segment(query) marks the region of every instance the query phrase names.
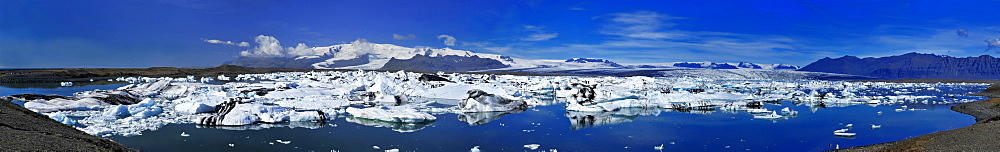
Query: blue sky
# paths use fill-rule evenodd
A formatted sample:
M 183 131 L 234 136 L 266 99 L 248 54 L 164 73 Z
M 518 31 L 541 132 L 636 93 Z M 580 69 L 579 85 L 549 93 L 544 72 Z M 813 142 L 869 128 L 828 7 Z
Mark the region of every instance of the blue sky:
M 309 46 L 326 46 L 345 43 L 361 38 L 370 42 L 394 44 L 408 47 L 423 46 L 502 54 L 525 59 L 563 59 L 581 57 L 605 58 L 622 63 L 647 63 L 693 61 L 776 63 L 805 65 L 823 57 L 896 55 L 909 52 L 932 53 L 959 57 L 993 55 L 995 50 L 987 51 L 987 39 L 1000 38 L 1000 16 L 994 14 L 1000 7 L 1000 1 L 765 1 L 677 1 L 669 0 L 647 1 L 561 1 L 539 0 L 515 1 L 381 1 L 208 1 L 194 0 L 132 1 L 128 0 L 82 1 L 11 0 L 0 2 L 0 68 L 113 67 L 148 67 L 152 66 L 205 67 L 215 66 L 239 56 L 241 52 L 256 46 L 254 39 L 259 35 L 274 36 L 283 47 L 294 47 L 299 43 Z M 446 45 L 438 35 L 450 35 L 456 40 L 453 46 Z M 960 28 L 968 29 L 968 37 L 955 33 Z

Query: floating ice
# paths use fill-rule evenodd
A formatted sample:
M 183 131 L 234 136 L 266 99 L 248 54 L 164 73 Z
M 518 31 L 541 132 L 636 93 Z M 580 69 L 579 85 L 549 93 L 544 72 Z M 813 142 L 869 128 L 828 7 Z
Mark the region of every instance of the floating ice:
M 398 122 L 411 123 L 433 121 L 437 119 L 435 116 L 425 113 L 419 112 L 415 110 L 411 109 L 395 109 L 391 110 L 379 108 L 366 108 L 362 109 L 350 107 L 345 111 L 355 117 L 378 120 L 390 122 Z
M 52 116 L 62 114 L 87 117 L 75 121 L 80 130 L 96 135 L 140 135 L 142 131 L 151 130 L 171 123 L 196 123 L 201 128 L 213 128 L 235 130 L 255 130 L 278 127 L 295 127 L 316 128 L 326 126 L 322 121 L 332 119 L 337 114 L 348 114 L 347 121 L 364 125 L 388 128 L 400 132 L 411 132 L 425 128 L 435 120 L 437 114 L 456 113 L 458 119 L 471 125 L 482 125 L 512 113 L 517 113 L 538 105 L 566 105 L 566 115 L 573 129 L 602 125 L 631 122 L 638 116 L 657 115 L 662 112 L 679 111 L 702 114 L 715 112 L 736 113 L 748 113 L 756 118 L 793 118 L 797 112 L 789 108 L 774 111 L 762 108 L 770 101 L 790 101 L 796 105 L 808 106 L 812 111 L 822 108 L 835 108 L 855 105 L 948 104 L 976 101 L 968 98 L 952 98 L 963 94 L 941 95 L 927 95 L 927 92 L 968 88 L 986 88 L 989 84 L 969 83 L 903 83 L 791 80 L 722 80 L 693 77 L 597 77 L 452 74 L 439 73 L 435 76 L 409 72 L 341 71 L 322 72 L 292 72 L 239 75 L 231 78 L 221 75 L 214 78 L 221 81 L 225 77 L 235 81 L 222 84 L 198 83 L 197 77 L 172 78 L 124 77 L 112 80 L 134 83 L 112 90 L 81 91 L 72 96 L 26 95 L 5 96 L 0 98 L 22 102 L 26 108 Z M 921 110 L 904 107 L 895 111 Z
M 289 144 L 292 142 L 290 141 L 285 141 L 279 139 L 277 140 L 276 141 L 283 144 Z
M 53 113 L 47 114 L 48 117 L 57 121 L 64 124 L 71 125 L 76 124 L 76 121 L 68 117 L 65 113 L 66 112 L 55 112 Z
M 538 144 L 530 144 L 522 146 L 525 148 L 530 148 L 528 149 L 534 150 L 540 147 L 540 145 Z
M 478 147 L 480 146 L 475 146 L 469 150 L 471 151 L 469 152 L 481 152 L 480 148 Z
M 175 109 L 177 112 L 189 114 L 194 114 L 207 112 L 211 112 L 215 110 L 214 107 L 203 103 L 187 102 L 186 103 L 182 103 L 175 106 Z
M 186 133 L 187 132 L 182 132 L 180 135 L 184 137 L 187 137 L 191 135 Z

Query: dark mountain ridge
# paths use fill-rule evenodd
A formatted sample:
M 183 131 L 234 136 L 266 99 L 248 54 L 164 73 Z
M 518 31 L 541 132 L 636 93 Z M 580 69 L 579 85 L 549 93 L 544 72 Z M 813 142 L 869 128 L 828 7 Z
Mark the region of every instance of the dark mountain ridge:
M 930 54 L 912 53 L 908 53 L 902 55 L 876 58 L 872 57 L 860 58 L 853 56 L 844 56 L 836 59 L 824 58 L 799 69 L 799 71 L 824 72 L 857 75 L 875 77 L 885 79 L 901 79 L 906 78 L 929 79 L 989 79 L 993 80 L 1000 79 L 1000 58 L 996 58 L 988 55 L 983 55 L 976 57 L 970 57 L 960 58 Z

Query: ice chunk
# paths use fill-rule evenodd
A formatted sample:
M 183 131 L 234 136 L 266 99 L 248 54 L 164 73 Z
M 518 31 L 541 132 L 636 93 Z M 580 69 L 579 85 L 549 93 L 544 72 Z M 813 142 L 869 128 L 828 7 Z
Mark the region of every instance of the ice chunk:
M 141 118 L 145 118 L 161 114 L 163 112 L 162 108 L 158 107 L 141 107 L 143 108 L 138 108 L 132 115 L 135 117 Z M 129 110 L 132 111 L 134 110 Z
M 529 145 L 524 145 L 524 148 L 528 148 L 532 150 L 534 150 L 540 147 L 540 145 L 538 144 L 527 144 Z
M 520 100 L 513 100 L 506 98 L 490 94 L 482 90 L 475 89 L 467 91 L 467 99 L 459 103 L 459 107 L 460 111 L 467 112 L 479 112 L 502 111 L 523 111 L 527 109 L 527 105 L 524 101 Z
M 479 146 L 475 146 L 469 150 L 471 151 L 469 152 L 481 152 L 481 149 L 480 151 Z
M 292 142 L 290 141 L 285 141 L 279 139 L 277 140 L 276 141 L 283 144 L 289 144 Z
M 411 123 L 432 121 L 436 120 L 436 117 L 432 115 L 411 109 L 394 109 L 370 108 L 361 109 L 357 108 L 350 107 L 345 111 L 355 117 L 385 121 L 392 122 L 400 122 Z
M 183 132 L 180 134 L 182 137 L 187 137 L 191 135 L 186 133 L 187 132 Z
M 210 112 L 214 111 L 214 107 L 203 103 L 187 102 L 186 103 L 182 103 L 175 106 L 175 110 L 180 113 L 191 114 Z
M 290 121 L 323 121 L 327 119 L 328 117 L 324 112 L 320 111 L 306 111 L 302 112 L 293 112 L 290 118 Z
M 46 114 L 48 117 L 59 122 L 64 124 L 71 125 L 76 124 L 76 121 L 68 117 L 65 113 L 66 112 L 54 112 L 52 113 Z
M 259 121 L 272 122 L 278 122 L 286 120 L 288 118 L 287 114 L 291 109 L 286 107 L 268 106 L 258 104 L 246 103 L 242 103 L 237 99 L 232 99 L 217 106 L 216 115 L 202 117 L 198 122 L 199 124 L 206 125 L 245 125 L 252 124 Z
M 289 120 L 289 115 L 286 113 L 261 113 L 256 115 L 260 118 L 260 121 L 270 123 L 274 123 L 283 122 Z
M 106 116 L 130 116 L 131 114 L 128 108 L 128 106 L 124 105 L 116 105 L 105 109 L 105 110 L 102 114 Z

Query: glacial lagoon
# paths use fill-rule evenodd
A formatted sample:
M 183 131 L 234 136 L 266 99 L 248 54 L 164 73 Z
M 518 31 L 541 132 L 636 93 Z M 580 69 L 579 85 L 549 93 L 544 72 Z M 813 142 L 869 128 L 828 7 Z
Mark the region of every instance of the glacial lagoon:
M 820 105 L 792 100 L 762 101 L 762 108 L 779 113 L 777 118 L 761 119 L 762 114 L 752 114 L 745 110 L 733 110 L 721 107 L 681 110 L 656 107 L 627 107 L 609 111 L 574 111 L 566 109 L 566 99 L 540 96 L 522 97 L 535 99 L 536 103 L 524 111 L 463 113 L 447 112 L 429 112 L 437 117 L 434 121 L 415 123 L 390 122 L 351 117 L 348 113 L 338 113 L 325 121 L 262 123 L 238 126 L 209 126 L 192 123 L 173 123 L 141 131 L 141 135 L 103 134 L 109 138 L 130 147 L 145 151 L 379 151 L 394 149 L 402 151 L 468 151 L 474 147 L 487 151 L 658 151 L 662 144 L 662 151 L 818 151 L 894 141 L 929 133 L 968 126 L 974 123 L 973 117 L 949 110 L 954 104 L 985 99 L 964 94 L 979 92 L 989 86 L 982 84 L 924 84 L 884 89 L 871 89 L 855 92 L 859 96 L 905 96 L 909 98 L 896 101 L 873 104 L 861 103 L 831 103 Z M 0 88 L 0 96 L 26 93 L 70 95 L 76 92 L 98 89 L 112 90 L 127 84 L 114 84 L 50 88 Z M 847 128 L 848 124 L 852 125 L 848 131 L 856 136 L 835 136 L 832 131 Z M 735 84 L 770 83 L 758 80 L 734 80 Z M 443 100 L 430 106 L 443 107 L 454 106 Z M 821 93 L 843 91 L 834 89 L 816 89 Z M 75 119 L 87 118 L 78 113 L 69 117 Z M 797 114 L 787 114 L 781 111 L 785 108 Z M 529 149 L 531 144 L 538 144 L 537 149 Z M 351 105 L 360 108 L 364 106 Z

